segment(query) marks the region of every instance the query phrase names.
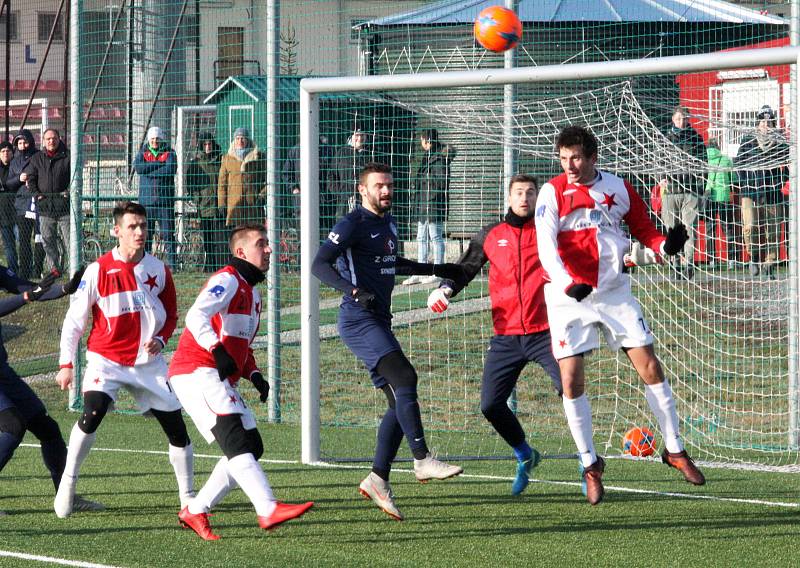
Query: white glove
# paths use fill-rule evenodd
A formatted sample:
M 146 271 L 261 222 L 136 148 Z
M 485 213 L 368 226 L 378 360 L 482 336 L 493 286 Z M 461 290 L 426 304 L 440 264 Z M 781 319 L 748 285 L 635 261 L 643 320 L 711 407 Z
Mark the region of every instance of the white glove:
M 632 245 L 631 251 L 623 256 L 624 265 L 627 267 L 652 265 L 653 264 L 663 264 L 664 262 L 662 255 L 650 249 L 643 246 L 639 242 L 634 242 Z
M 443 313 L 449 307 L 449 298 L 452 293 L 452 289 L 448 287 L 441 287 L 432 291 L 428 298 L 427 305 L 434 313 Z

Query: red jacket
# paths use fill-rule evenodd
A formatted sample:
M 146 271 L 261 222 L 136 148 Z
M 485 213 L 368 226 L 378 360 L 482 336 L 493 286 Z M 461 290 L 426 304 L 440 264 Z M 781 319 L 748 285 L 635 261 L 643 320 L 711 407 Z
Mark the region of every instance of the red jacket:
M 489 279 L 489 289 L 495 335 L 526 335 L 549 329 L 543 289 L 544 283 L 544 272 L 539 260 L 535 228 L 533 218 L 523 219 L 509 211 L 504 221 L 486 226 L 472 239 L 468 248 L 459 261 L 466 273 L 466 280 L 462 282 L 445 281 L 453 290 L 453 296 L 478 274 L 486 262 L 490 262 Z

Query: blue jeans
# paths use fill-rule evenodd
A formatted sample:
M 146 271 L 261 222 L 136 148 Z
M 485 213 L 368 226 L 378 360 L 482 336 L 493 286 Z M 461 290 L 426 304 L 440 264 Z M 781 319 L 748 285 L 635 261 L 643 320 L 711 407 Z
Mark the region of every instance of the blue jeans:
M 48 271 L 55 269 L 62 272 L 69 267 L 70 231 L 70 219 L 69 215 L 66 215 L 56 218 L 44 216 L 40 216 L 40 227 L 46 255 L 46 264 Z
M 163 260 L 174 270 L 175 266 L 174 218 L 174 205 L 172 200 L 167 201 L 160 201 L 146 208 L 147 212 L 147 228 L 146 251 L 152 252 L 152 242 L 155 235 L 155 224 L 158 223 L 158 232 L 162 245 L 165 257 Z
M 15 273 L 18 273 L 18 264 L 16 248 L 16 243 L 15 224 L 10 224 L 12 225 L 0 227 L 5 254 L 7 261 L 7 267 Z
M 418 261 L 422 263 L 427 262 L 428 252 L 428 242 L 433 242 L 434 263 L 439 264 L 444 262 L 445 245 L 443 237 L 443 227 L 441 223 L 427 222 L 418 222 L 417 242 L 418 244 Z

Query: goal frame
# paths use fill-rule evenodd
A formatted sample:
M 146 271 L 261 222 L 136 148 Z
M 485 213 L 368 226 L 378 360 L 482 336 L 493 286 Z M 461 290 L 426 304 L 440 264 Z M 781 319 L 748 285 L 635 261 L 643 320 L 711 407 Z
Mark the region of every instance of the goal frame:
M 383 76 L 356 76 L 302 79 L 300 85 L 301 211 L 301 253 L 300 258 L 301 280 L 301 461 L 305 464 L 320 463 L 320 395 L 319 282 L 312 275 L 311 266 L 319 246 L 319 180 L 318 171 L 319 99 L 321 94 L 431 89 L 615 78 L 659 74 L 686 73 L 773 65 L 792 64 L 792 125 L 791 132 L 793 147 L 790 176 L 791 184 L 789 227 L 791 257 L 800 260 L 800 240 L 797 235 L 797 222 L 800 217 L 800 202 L 797 198 L 797 167 L 799 157 L 800 107 L 798 103 L 798 70 L 800 66 L 800 47 L 779 47 L 660 58 L 483 70 L 441 73 L 425 73 Z M 792 449 L 800 446 L 800 429 L 798 390 L 800 382 L 798 359 L 800 351 L 798 281 L 798 263 L 790 264 L 788 335 L 789 408 L 790 412 L 789 442 Z

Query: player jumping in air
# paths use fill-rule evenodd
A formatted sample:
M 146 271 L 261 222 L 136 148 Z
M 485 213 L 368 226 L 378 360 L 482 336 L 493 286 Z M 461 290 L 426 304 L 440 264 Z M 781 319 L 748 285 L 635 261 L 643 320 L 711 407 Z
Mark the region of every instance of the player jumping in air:
M 181 405 L 167 383 L 167 366 L 161 353 L 174 331 L 177 320 L 176 292 L 170 271 L 162 261 L 145 252 L 147 219 L 145 208 L 137 203 L 127 202 L 113 208 L 114 232 L 119 241 L 116 247 L 88 266 L 64 320 L 61 337 L 60 370 L 56 379 L 62 389 L 67 389 L 74 379 L 73 361 L 90 313 L 92 317 L 92 325 L 87 342 L 87 365 L 82 383 L 84 411 L 71 431 L 68 447 L 67 461 L 54 504 L 56 515 L 62 518 L 71 515 L 79 471 L 95 440 L 96 431 L 121 388 L 128 390 L 135 399 L 142 413 L 149 412 L 157 419 L 169 441 L 169 458 L 177 479 L 180 500 L 183 505 L 193 496 L 193 450 L 181 413 Z
M 234 488 L 240 486 L 254 506 L 259 526 L 264 529 L 271 529 L 306 512 L 314 503 L 288 504 L 276 502 L 265 474 L 257 461 L 263 453 L 263 446 L 253 413 L 245 404 L 236 388 L 240 379 L 246 377 L 259 392 L 261 402 L 267 402 L 270 387 L 257 367 L 251 346 L 258 330 L 261 310 L 261 298 L 256 286 L 264 280 L 264 273 L 268 270 L 271 252 L 264 227 L 260 225 L 244 225 L 233 229 L 229 239 L 229 247 L 233 257 L 229 264 L 210 277 L 186 316 L 186 325 L 170 365 L 170 381 L 179 399 L 201 433 L 209 443 L 216 441 L 224 454 L 195 498 L 183 507 L 179 514 L 180 522 L 206 540 L 218 540 L 209 525 L 208 512 Z
M 481 390 L 481 410 L 487 419 L 513 450 L 518 461 L 516 475 L 512 488 L 512 495 L 520 495 L 529 484 L 530 472 L 540 462 L 540 454 L 527 443 L 525 433 L 518 419 L 508 406 L 507 402 L 525 366 L 531 361 L 538 363 L 550 377 L 555 390 L 560 396 L 562 388 L 558 365 L 553 356 L 543 290 L 544 274 L 538 257 L 533 217 L 537 191 L 536 179 L 527 175 L 516 175 L 511 178 L 509 186 L 509 209 L 503 221 L 487 225 L 471 240 L 467 250 L 457 262 L 465 269 L 465 280 L 461 283 L 445 281 L 429 295 L 428 306 L 439 314 L 447 309 L 450 299 L 479 273 L 486 262 L 490 262 L 489 286 L 495 335 L 486 354 Z
M 383 391 L 387 398 L 388 406 L 378 430 L 377 445 L 371 473 L 361 482 L 359 490 L 387 514 L 400 521 L 404 518 L 395 504 L 389 478 L 391 466 L 404 435 L 414 457 L 414 470 L 417 479 L 423 483 L 431 479 L 445 479 L 461 474 L 463 468 L 439 461 L 430 454 L 425 438 L 418 400 L 416 371 L 404 354 L 391 328 L 391 296 L 396 275 L 423 274 L 458 280 L 463 279 L 463 269 L 453 264 L 425 264 L 413 262 L 397 255 L 398 235 L 394 219 L 388 212 L 392 205 L 394 186 L 391 169 L 385 164 L 369 163 L 360 172 L 358 183 L 361 205 L 339 220 L 321 246 L 313 262 L 312 271 L 318 279 L 344 293 L 338 316 L 338 331 L 345 344 L 364 364 L 370 372 L 374 386 Z
M 623 256 L 628 251 L 629 239 L 621 230 L 621 221 L 626 223 L 632 235 L 648 248 L 671 256 L 679 253 L 688 237 L 684 225 L 676 224 L 664 237 L 651 222 L 644 203 L 629 183 L 607 172 L 596 169 L 598 142 L 586 128 L 571 126 L 560 131 L 556 144 L 563 173 L 543 186 L 537 199 L 535 219 L 540 259 L 550 281 L 544 287 L 554 355 L 559 363 L 564 391 L 562 400 L 569 427 L 578 450 L 587 500 L 594 505 L 602 500 L 604 491 L 601 479 L 605 460 L 596 455 L 592 439 L 591 407 L 585 393 L 584 354 L 599 347 L 599 334 L 601 330 L 610 348 L 623 350 L 644 382 L 646 399 L 660 426 L 666 448 L 662 455 L 663 463 L 680 470 L 688 482 L 701 486 L 706 480 L 686 452 L 679 434 L 679 424 L 672 392 L 652 345 L 654 340 L 638 302 L 632 294 L 629 277 L 624 272 Z

